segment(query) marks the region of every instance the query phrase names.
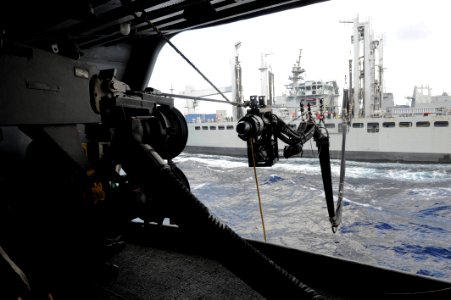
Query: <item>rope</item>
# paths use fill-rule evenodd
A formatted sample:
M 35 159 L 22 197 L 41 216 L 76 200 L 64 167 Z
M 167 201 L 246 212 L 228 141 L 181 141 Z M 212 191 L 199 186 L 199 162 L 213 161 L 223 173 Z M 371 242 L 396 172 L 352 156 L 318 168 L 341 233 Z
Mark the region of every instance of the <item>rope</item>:
M 333 233 L 336 233 L 338 227 L 341 222 L 342 210 L 342 202 L 344 194 L 344 182 L 345 178 L 346 160 L 345 152 L 346 138 L 347 125 L 346 122 L 342 122 L 342 128 L 343 132 L 342 139 L 341 162 L 340 167 L 340 173 L 339 184 L 338 199 L 337 204 L 336 213 L 335 217 L 331 220 L 332 224 L 332 229 Z
M 342 202 L 344 194 L 344 186 L 346 163 L 346 136 L 348 128 L 348 124 L 350 124 L 350 117 L 351 119 L 350 110 L 350 103 L 346 92 L 344 101 L 346 101 L 346 111 L 342 111 L 342 122 L 341 126 L 342 132 L 342 139 L 341 158 L 340 171 L 339 186 L 337 206 L 336 210 L 335 215 L 331 220 L 332 229 L 333 233 L 336 233 L 338 227 L 341 222 L 342 214 Z
M 249 139 L 251 147 L 252 158 L 253 162 L 253 168 L 256 185 L 258 198 L 259 204 L 260 214 L 262 223 L 262 227 L 264 240 L 265 242 L 267 241 L 266 237 L 266 233 L 264 219 L 262 208 L 261 196 L 260 195 L 258 180 L 256 169 L 255 155 L 254 150 L 252 137 L 249 138 Z
M 9 265 L 12 269 L 19 277 L 29 292 L 31 290 L 29 282 L 25 274 L 24 273 L 15 263 L 8 255 L 0 245 L 0 255 Z

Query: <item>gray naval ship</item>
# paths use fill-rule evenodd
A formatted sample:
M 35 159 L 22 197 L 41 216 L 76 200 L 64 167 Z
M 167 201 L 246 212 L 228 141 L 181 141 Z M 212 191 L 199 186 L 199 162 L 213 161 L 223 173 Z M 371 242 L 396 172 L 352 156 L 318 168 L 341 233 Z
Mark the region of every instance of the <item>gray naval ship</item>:
M 146 86 L 162 46 L 170 42 L 170 38 L 185 30 L 208 27 L 315 4 L 316 0 L 266 1 L 171 1 L 117 0 L 45 1 L 3 1 L 0 10 L 0 254 L 0 299 L 372 299 L 450 299 L 451 283 L 428 277 L 415 275 L 242 238 L 212 214 L 190 191 L 189 180 L 172 160 L 184 150 L 189 134 L 184 117 L 174 106 L 174 99 Z M 281 121 L 277 128 L 295 153 L 307 138 L 314 139 L 322 149 L 321 163 L 328 211 L 332 229 L 339 227 L 341 205 L 332 201 L 328 139 L 322 128 L 308 122 L 296 131 Z M 257 105 L 239 131 L 251 143 L 260 132 L 249 130 L 251 122 L 259 120 L 264 112 Z M 265 132 L 274 128 L 263 123 Z
M 342 113 L 349 109 L 351 114 L 346 141 L 346 155 L 348 159 L 364 161 L 382 161 L 428 163 L 451 163 L 451 97 L 447 94 L 432 96 L 430 86 L 415 86 L 410 100 L 412 105 L 395 105 L 392 93 L 384 92 L 384 82 L 383 39 L 374 35 L 369 21 L 361 22 L 357 17 L 351 21 L 345 21 L 353 24 L 351 39 L 352 58 L 349 62 L 349 85 L 341 92 L 336 81 L 306 80 L 300 54 L 292 68 L 286 93 L 277 97 L 274 92 L 274 75 L 269 65 L 264 60 L 259 68 L 261 75 L 261 88 L 262 108 L 269 109 L 295 129 L 304 121 L 310 117 L 318 123 L 322 123 L 330 136 L 330 150 L 334 158 L 340 157 L 343 140 Z M 236 135 L 237 125 L 218 113 L 210 114 L 209 118 L 187 116 L 190 133 L 186 150 L 192 153 L 239 155 L 246 155 L 246 145 Z M 232 75 L 232 95 L 234 101 L 243 102 L 240 78 L 241 66 L 237 52 L 235 69 Z M 235 107 L 232 119 L 238 120 L 244 116 L 243 108 Z M 304 157 L 316 157 L 316 152 L 305 146 Z M 283 152 L 287 143 L 281 141 L 278 145 L 279 152 Z M 349 102 L 349 108 L 344 107 L 340 98 Z

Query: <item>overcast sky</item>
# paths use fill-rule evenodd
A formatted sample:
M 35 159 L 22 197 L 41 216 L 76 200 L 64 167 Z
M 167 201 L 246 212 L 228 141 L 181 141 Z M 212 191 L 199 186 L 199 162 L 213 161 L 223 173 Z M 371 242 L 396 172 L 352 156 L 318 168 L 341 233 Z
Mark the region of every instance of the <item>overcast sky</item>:
M 432 89 L 433 94 L 440 94 L 445 91 L 451 94 L 451 77 L 448 73 L 451 69 L 451 16 L 450 12 L 451 2 L 444 0 L 372 0 L 332 0 L 327 2 L 221 26 L 206 29 L 184 32 L 174 37 L 171 41 L 218 87 L 231 86 L 231 72 L 235 51 L 234 44 L 241 42 L 239 52 L 243 73 L 244 96 L 246 100 L 251 95 L 257 95 L 260 91 L 260 74 L 258 70 L 262 53 L 271 53 L 267 59 L 275 74 L 275 85 L 276 95 L 283 94 L 291 68 L 297 59 L 299 50 L 303 48 L 301 64 L 306 70 L 306 80 L 337 80 L 341 91 L 344 86 L 344 79 L 347 74 L 347 65 L 350 58 L 352 25 L 339 22 L 351 20 L 358 16 L 360 21 L 370 21 L 375 37 L 384 37 L 385 92 L 392 92 L 398 105 L 406 103 L 405 96 L 411 96 L 415 85 L 428 84 Z M 164 92 L 180 93 L 187 86 L 193 86 L 197 89 L 212 88 L 167 44 L 161 52 L 149 85 Z M 216 108 L 231 110 L 228 106 L 214 105 L 205 103 L 197 111 L 201 113 L 214 113 Z M 183 102 L 178 102 L 177 106 L 182 110 Z

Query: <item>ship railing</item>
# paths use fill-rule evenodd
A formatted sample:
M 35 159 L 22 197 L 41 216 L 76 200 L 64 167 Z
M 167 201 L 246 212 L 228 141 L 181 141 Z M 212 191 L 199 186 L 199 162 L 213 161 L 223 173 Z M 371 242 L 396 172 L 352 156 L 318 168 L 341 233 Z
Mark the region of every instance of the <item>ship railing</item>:
M 451 112 L 451 108 L 449 107 L 410 107 L 408 108 L 404 107 L 400 108 L 394 107 L 392 107 L 387 109 L 387 113 L 392 114 L 398 116 L 416 116 L 421 115 L 425 116 L 432 115 L 447 115 Z

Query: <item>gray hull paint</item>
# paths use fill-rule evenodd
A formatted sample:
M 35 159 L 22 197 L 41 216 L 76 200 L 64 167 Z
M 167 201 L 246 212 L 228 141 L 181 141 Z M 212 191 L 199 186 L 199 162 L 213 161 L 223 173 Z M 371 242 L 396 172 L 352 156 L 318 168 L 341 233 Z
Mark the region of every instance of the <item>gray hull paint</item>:
M 377 162 L 391 162 L 414 163 L 451 163 L 451 158 L 449 154 L 443 153 L 423 153 L 391 152 L 347 151 L 346 156 L 346 160 Z M 186 146 L 183 152 L 197 154 L 220 155 L 244 157 L 248 156 L 245 148 L 210 147 L 196 146 Z M 317 157 L 317 150 L 306 149 L 301 156 L 308 158 Z M 341 156 L 339 151 L 331 151 L 330 153 L 331 159 L 339 159 Z M 280 153 L 280 158 L 284 160 L 282 152 Z
M 365 161 L 380 161 L 418 163 L 451 163 L 451 123 L 451 115 L 441 116 L 419 116 L 384 118 L 356 118 L 352 120 L 353 125 L 348 129 L 346 137 L 346 156 L 348 160 Z M 238 138 L 235 128 L 236 122 L 188 124 L 189 134 L 186 152 L 224 155 L 243 156 L 247 155 L 246 142 Z M 340 158 L 340 152 L 342 145 L 342 134 L 339 130 L 341 123 L 341 119 L 328 119 L 326 123 L 329 128 L 331 158 Z M 303 157 L 315 157 L 317 153 L 316 145 L 312 140 L 304 145 Z M 369 129 L 369 124 L 377 124 L 377 130 Z M 279 151 L 282 151 L 285 144 L 279 140 Z M 429 126 L 417 126 L 426 122 Z M 407 127 L 400 124 L 411 124 Z M 446 126 L 436 126 L 438 123 Z M 363 127 L 354 127 L 359 124 Z M 297 127 L 298 123 L 293 123 Z

